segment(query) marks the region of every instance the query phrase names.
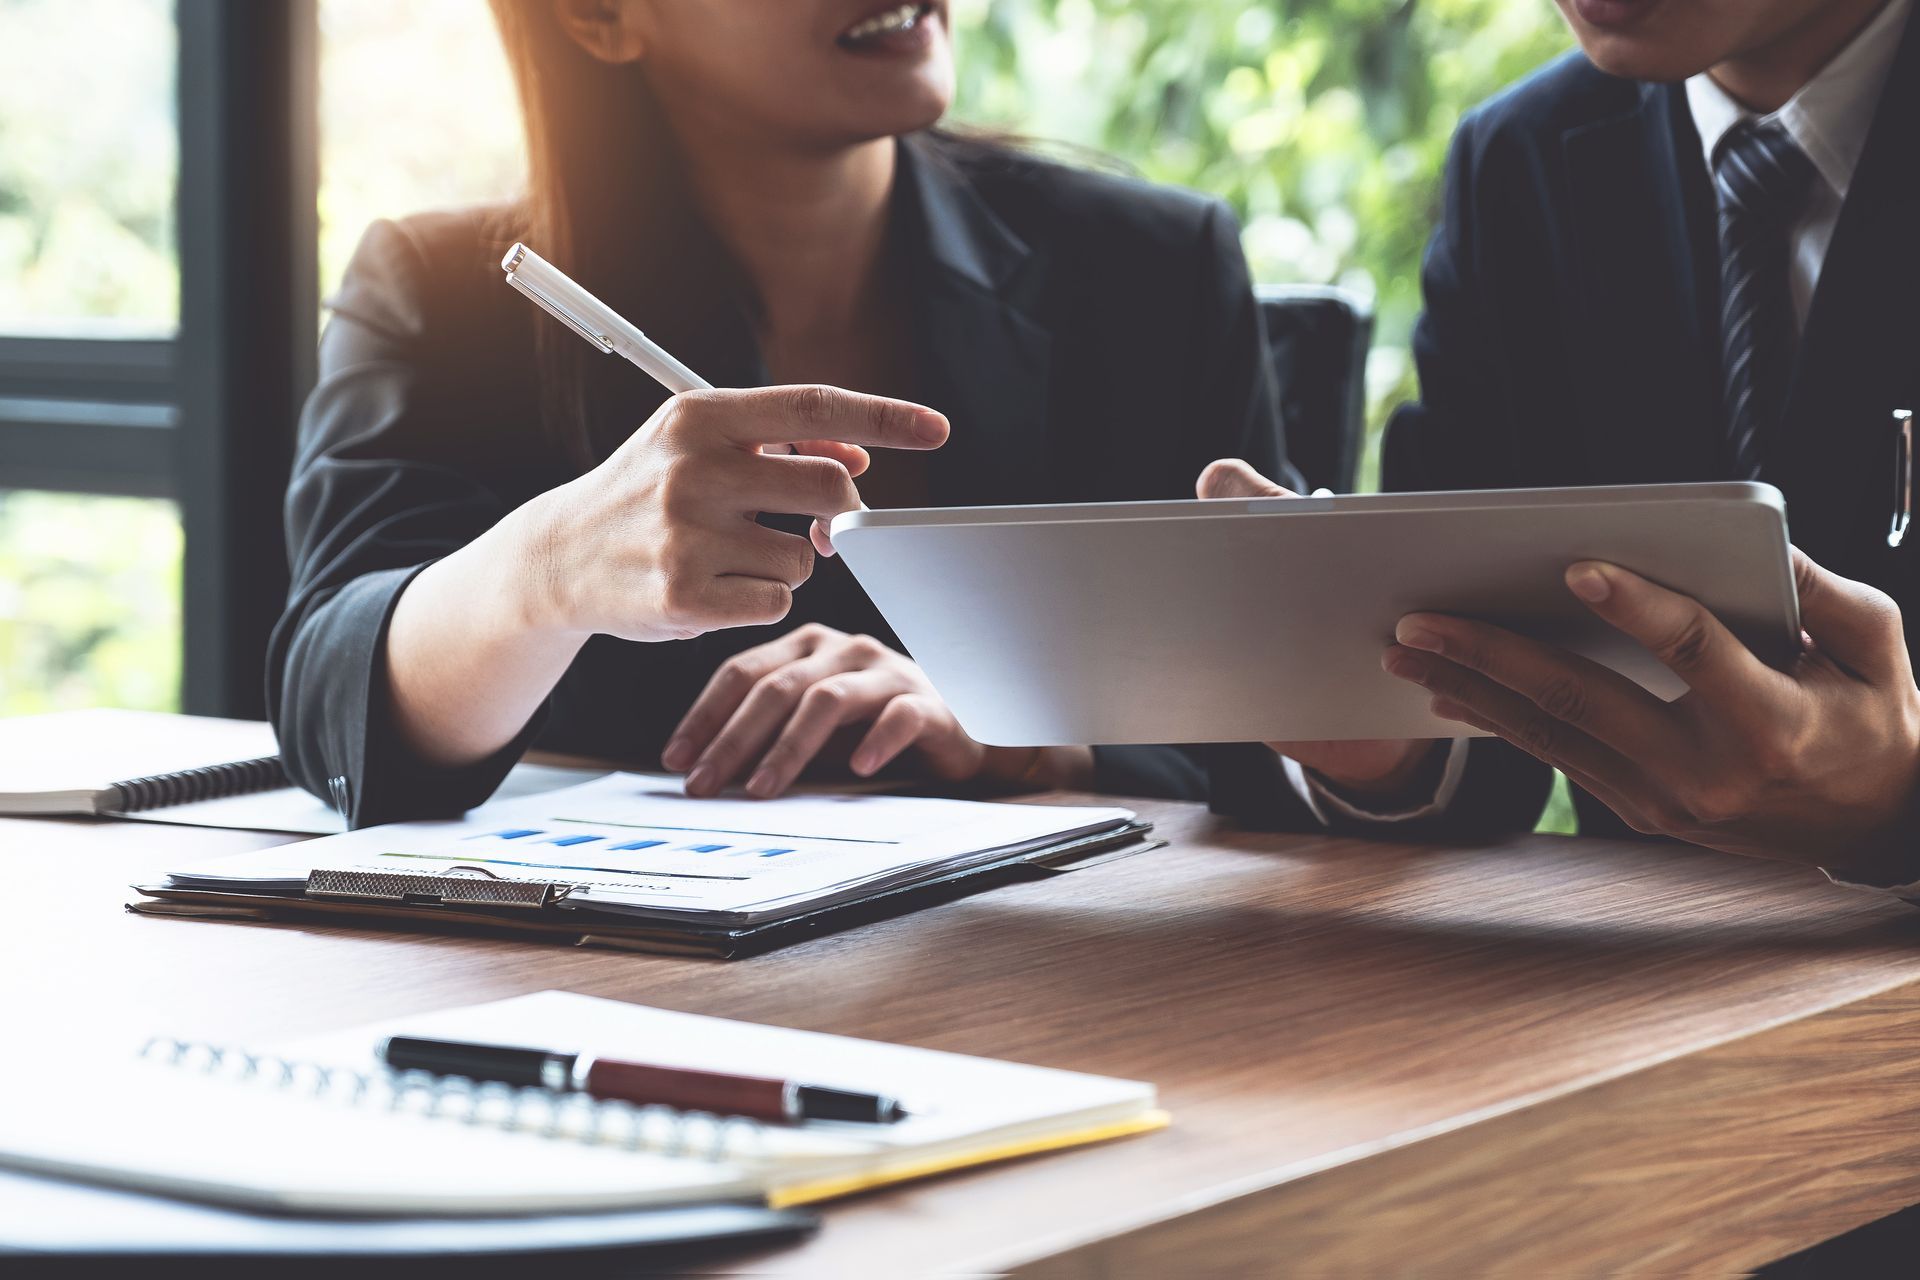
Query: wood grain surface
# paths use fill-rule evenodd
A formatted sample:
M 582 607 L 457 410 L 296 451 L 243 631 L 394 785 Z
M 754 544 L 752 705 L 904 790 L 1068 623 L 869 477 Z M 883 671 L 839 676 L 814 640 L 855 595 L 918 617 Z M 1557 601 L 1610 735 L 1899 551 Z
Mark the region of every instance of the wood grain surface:
M 754 1273 L 854 1276 L 1013 1271 L 1039 1276 L 1569 1274 L 1747 1269 L 1920 1199 L 1920 912 L 1804 871 L 1671 846 L 1533 837 L 1485 848 L 1437 848 L 1236 832 L 1192 806 L 1141 802 L 1170 848 L 973 898 L 746 961 L 676 959 L 461 936 L 131 917 L 126 886 L 203 856 L 279 843 L 281 836 L 91 821 L 0 821 L 0 876 L 7 902 L 0 938 L 0 1011 L 10 1041 L 59 1043 L 137 1031 L 258 1044 L 404 1013 L 551 989 L 1154 1081 L 1175 1121 L 1166 1132 L 890 1190 L 831 1206 L 824 1232 L 801 1247 L 739 1258 Z M 21 721 L 0 721 L 0 739 L 32 731 Z

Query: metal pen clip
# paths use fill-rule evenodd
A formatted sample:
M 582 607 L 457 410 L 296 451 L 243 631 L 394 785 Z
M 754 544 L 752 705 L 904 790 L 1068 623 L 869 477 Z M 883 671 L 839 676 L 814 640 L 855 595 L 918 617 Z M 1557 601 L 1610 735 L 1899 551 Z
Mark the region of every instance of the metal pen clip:
M 612 353 L 615 349 L 613 341 L 609 336 L 596 332 L 568 311 L 562 304 L 523 282 L 516 274 L 509 273 L 506 278 L 510 285 L 604 353 Z
M 1893 513 L 1887 540 L 1889 547 L 1897 548 L 1901 546 L 1912 516 L 1913 500 L 1914 458 L 1913 435 L 1914 430 L 1913 411 L 1906 409 L 1896 409 L 1892 413 L 1895 441 L 1895 487 Z

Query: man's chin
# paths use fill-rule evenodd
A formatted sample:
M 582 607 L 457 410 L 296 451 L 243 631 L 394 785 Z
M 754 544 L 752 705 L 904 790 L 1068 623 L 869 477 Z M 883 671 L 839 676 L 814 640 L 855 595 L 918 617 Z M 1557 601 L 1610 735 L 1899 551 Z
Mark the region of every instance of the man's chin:
M 1626 79 L 1659 83 L 1683 81 L 1713 65 L 1711 59 L 1689 55 L 1687 50 L 1674 48 L 1672 44 L 1640 37 L 1576 31 L 1582 50 L 1596 67 L 1607 74 Z

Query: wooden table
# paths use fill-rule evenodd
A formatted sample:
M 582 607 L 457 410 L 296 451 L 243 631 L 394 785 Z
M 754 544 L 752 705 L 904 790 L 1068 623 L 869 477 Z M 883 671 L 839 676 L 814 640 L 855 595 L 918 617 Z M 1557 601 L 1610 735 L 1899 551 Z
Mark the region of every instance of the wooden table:
M 275 844 L 276 836 L 91 821 L 0 821 L 0 873 L 10 905 L 0 935 L 0 1013 L 9 1036 L 54 1037 L 98 1026 L 254 1043 L 548 988 L 1155 1081 L 1176 1123 L 1163 1133 L 877 1193 L 829 1208 L 825 1230 L 804 1246 L 738 1259 L 752 1271 L 840 1276 L 1009 1271 L 1044 1277 L 1245 1275 L 1271 1272 L 1558 1274 L 1751 1267 L 1920 1200 L 1920 910 L 1827 884 L 1814 873 L 1668 846 L 1533 837 L 1487 848 L 1432 848 L 1234 832 L 1193 806 L 1141 803 L 1172 847 L 1041 883 L 1023 884 L 744 962 L 671 959 L 479 938 L 142 918 L 123 913 L 129 885 L 203 855 Z

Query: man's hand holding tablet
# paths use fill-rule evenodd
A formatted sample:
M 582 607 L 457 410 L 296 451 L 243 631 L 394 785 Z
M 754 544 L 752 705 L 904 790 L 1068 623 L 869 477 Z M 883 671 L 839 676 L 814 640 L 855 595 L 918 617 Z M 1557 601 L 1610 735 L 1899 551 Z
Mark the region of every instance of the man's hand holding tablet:
M 1804 631 L 1801 654 L 1785 671 L 1762 663 L 1703 605 L 1612 565 L 1588 562 L 1568 566 L 1567 589 L 1598 617 L 1645 646 L 1688 685 L 1689 693 L 1666 703 L 1598 663 L 1490 624 L 1439 614 L 1409 614 L 1381 659 L 1386 672 L 1431 692 L 1434 714 L 1501 737 L 1565 773 L 1639 830 L 1740 854 L 1823 866 L 1844 877 L 1876 884 L 1911 878 L 1913 817 L 1920 790 L 1920 704 L 1898 608 L 1885 593 L 1825 571 L 1796 549 L 1792 553 Z M 1391 794 L 1432 748 L 1432 743 L 1271 744 L 1348 790 Z M 1284 492 L 1238 462 L 1211 466 L 1200 481 L 1202 497 L 1281 496 Z

